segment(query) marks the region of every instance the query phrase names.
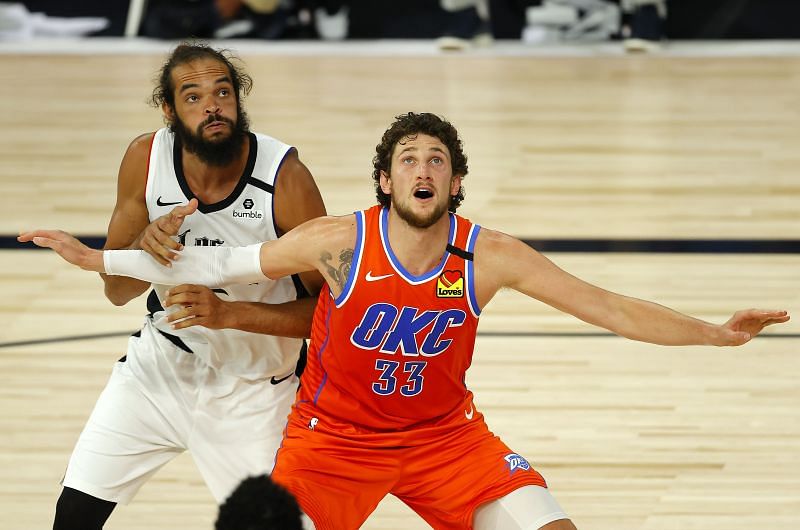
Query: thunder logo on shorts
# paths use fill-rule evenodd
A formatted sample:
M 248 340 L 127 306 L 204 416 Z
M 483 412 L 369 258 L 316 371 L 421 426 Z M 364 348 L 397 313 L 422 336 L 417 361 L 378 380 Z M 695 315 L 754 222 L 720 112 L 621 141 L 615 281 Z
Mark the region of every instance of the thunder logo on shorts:
M 530 465 L 526 459 L 520 455 L 516 453 L 510 453 L 503 458 L 507 463 L 510 475 L 513 475 L 517 470 L 521 470 L 526 471 L 531 469 Z

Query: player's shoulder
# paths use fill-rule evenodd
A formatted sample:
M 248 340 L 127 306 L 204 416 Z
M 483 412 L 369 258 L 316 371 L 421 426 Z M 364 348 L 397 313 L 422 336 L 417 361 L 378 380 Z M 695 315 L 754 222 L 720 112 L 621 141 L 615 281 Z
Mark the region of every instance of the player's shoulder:
M 482 227 L 477 237 L 474 251 L 477 261 L 489 263 L 499 264 L 505 261 L 518 258 L 532 251 L 531 247 L 519 239 L 498 230 L 489 229 Z
M 271 153 L 277 156 L 281 156 L 285 159 L 291 156 L 297 157 L 297 148 L 293 145 L 271 135 L 249 130 L 249 135 L 257 143 L 259 151 L 264 151 L 267 153 Z
M 326 247 L 346 246 L 351 245 L 355 238 L 356 232 L 356 223 L 354 214 L 342 216 L 322 216 L 311 219 L 305 222 L 293 231 L 296 237 L 301 238 L 310 245 L 320 245 Z
M 357 225 L 355 214 L 347 214 L 349 215 L 335 216 L 329 215 L 323 216 L 310 220 L 305 223 L 311 229 L 321 237 L 326 237 L 335 240 L 340 237 L 347 237 L 354 233 Z
M 353 249 L 356 242 L 357 233 L 355 216 L 351 214 L 347 216 L 323 216 L 314 218 L 305 222 L 280 238 L 292 241 L 302 246 L 294 247 L 297 252 L 318 255 L 322 252 L 337 256 L 345 249 Z
M 157 131 L 144 133 L 134 138 L 129 145 L 126 152 L 126 156 L 145 157 L 145 160 L 149 155 L 150 149 L 155 135 Z
M 285 173 L 289 172 L 293 173 L 298 171 L 309 172 L 300 159 L 297 149 L 290 147 L 286 152 L 281 163 L 279 173 Z
M 276 137 L 262 132 L 250 130 L 249 133 L 255 136 L 257 140 L 262 141 L 275 142 L 287 145 L 290 145 Z
M 490 249 L 494 249 L 512 244 L 519 239 L 514 238 L 514 237 L 497 230 L 487 228 L 482 226 L 477 238 L 476 244 Z
M 119 180 L 122 185 L 129 187 L 128 193 L 139 193 L 139 190 L 144 188 L 147 179 L 148 163 L 150 156 L 150 150 L 152 141 L 156 132 L 150 132 L 138 136 L 131 141 L 124 155 L 119 171 Z

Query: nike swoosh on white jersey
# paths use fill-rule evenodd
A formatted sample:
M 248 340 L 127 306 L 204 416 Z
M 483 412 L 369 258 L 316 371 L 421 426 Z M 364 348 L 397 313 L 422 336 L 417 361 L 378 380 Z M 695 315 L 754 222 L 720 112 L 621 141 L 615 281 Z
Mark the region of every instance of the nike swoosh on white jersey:
M 470 410 L 468 411 L 463 411 L 465 412 L 465 416 L 467 420 L 471 420 L 473 418 L 474 414 L 474 406 L 471 405 Z
M 377 276 L 373 276 L 371 271 L 370 271 L 365 275 L 365 280 L 369 282 L 377 281 L 388 278 L 395 275 L 393 273 L 389 274 L 381 275 Z

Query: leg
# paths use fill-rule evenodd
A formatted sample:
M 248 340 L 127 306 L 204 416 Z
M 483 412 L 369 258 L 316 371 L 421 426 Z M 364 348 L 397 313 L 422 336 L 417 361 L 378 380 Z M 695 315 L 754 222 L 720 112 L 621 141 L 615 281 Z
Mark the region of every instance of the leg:
M 516 497 L 519 491 L 541 491 L 545 499 L 553 500 L 547 491 L 545 480 L 522 456 L 514 452 L 490 431 L 468 395 L 463 405 L 448 418 L 438 423 L 444 428 L 428 439 L 423 433 L 414 438 L 421 444 L 402 453 L 402 478 L 390 491 L 421 516 L 432 527 L 441 530 L 454 530 L 473 527 L 477 530 L 531 530 L 555 520 L 567 518 L 554 501 L 531 513 L 525 512 L 516 520 L 506 517 L 498 520 L 501 514 L 490 512 L 485 521 L 496 523 L 482 528 L 478 523 L 484 519 L 476 516 L 477 510 L 507 496 Z M 474 410 L 469 418 L 465 414 L 466 410 Z
M 633 52 L 645 52 L 657 50 L 660 42 L 664 36 L 664 29 L 667 12 L 666 0 L 622 0 L 622 7 L 624 11 L 630 14 L 628 33 L 624 42 L 625 50 Z
M 250 476 L 257 476 L 271 473 L 274 465 L 275 454 L 280 446 L 287 419 L 298 388 L 298 378 L 293 375 L 277 384 L 272 384 L 269 378 L 261 382 L 246 381 L 234 376 L 211 371 L 197 387 L 198 400 L 193 422 L 194 428 L 188 443 L 188 448 L 210 491 L 218 503 L 222 503 L 243 480 Z
M 65 486 L 57 502 L 53 530 L 101 530 L 115 507 L 116 503 L 103 500 Z
M 474 522 L 474 530 L 575 530 L 575 527 L 548 490 L 539 486 L 525 486 L 514 491 L 499 499 L 487 503 L 481 506 L 475 511 Z
M 316 530 L 316 528 L 313 522 L 307 515 L 303 514 L 302 513 L 301 518 L 303 529 L 304 530 Z
M 292 493 L 303 511 L 308 517 L 304 519 L 304 530 L 320 529 L 353 530 L 360 528 L 381 500 L 385 497 L 396 478 L 398 470 L 394 462 L 394 451 L 385 451 L 382 446 L 338 435 L 335 428 L 331 428 L 323 417 L 318 423 L 310 421 L 315 417 L 313 410 L 309 407 L 293 409 L 282 445 L 278 453 L 272 478 Z M 314 525 L 305 526 L 309 518 Z
M 145 337 L 131 337 L 125 362 L 116 363 L 106 388 L 102 392 L 70 458 L 63 482 L 65 487 L 111 503 L 128 503 L 144 483 L 162 466 L 184 450 L 183 432 L 188 432 L 190 426 L 174 395 L 174 352 L 160 347 Z

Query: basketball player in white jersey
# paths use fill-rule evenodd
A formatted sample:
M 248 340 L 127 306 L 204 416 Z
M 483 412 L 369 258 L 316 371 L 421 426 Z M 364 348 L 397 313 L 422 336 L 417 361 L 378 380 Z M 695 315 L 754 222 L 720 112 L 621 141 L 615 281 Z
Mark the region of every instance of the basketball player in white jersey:
M 152 285 L 144 326 L 130 338 L 127 353 L 117 364 L 77 443 L 68 465 L 56 509 L 54 529 L 94 530 L 102 528 L 117 503 L 127 504 L 141 487 L 161 466 L 188 449 L 215 499 L 221 504 L 245 477 L 270 472 L 298 383 L 297 369 L 304 337 L 308 337 L 315 298 L 298 299 L 304 291 L 317 294 L 322 278 L 315 274 L 211 290 L 197 285 L 174 286 L 168 296 L 166 286 Z M 169 127 L 136 138 L 125 153 L 119 172 L 117 203 L 109 225 L 106 249 L 144 249 L 163 264 L 182 246 L 237 246 L 273 239 L 309 219 L 326 214 L 317 186 L 294 148 L 266 135 L 251 133 L 240 100 L 252 83 L 224 54 L 207 46 L 180 44 L 163 67 L 152 101 L 162 109 Z M 147 282 L 103 275 L 106 295 L 116 306 L 125 304 L 151 287 Z M 177 207 L 195 198 L 200 203 L 198 209 Z

